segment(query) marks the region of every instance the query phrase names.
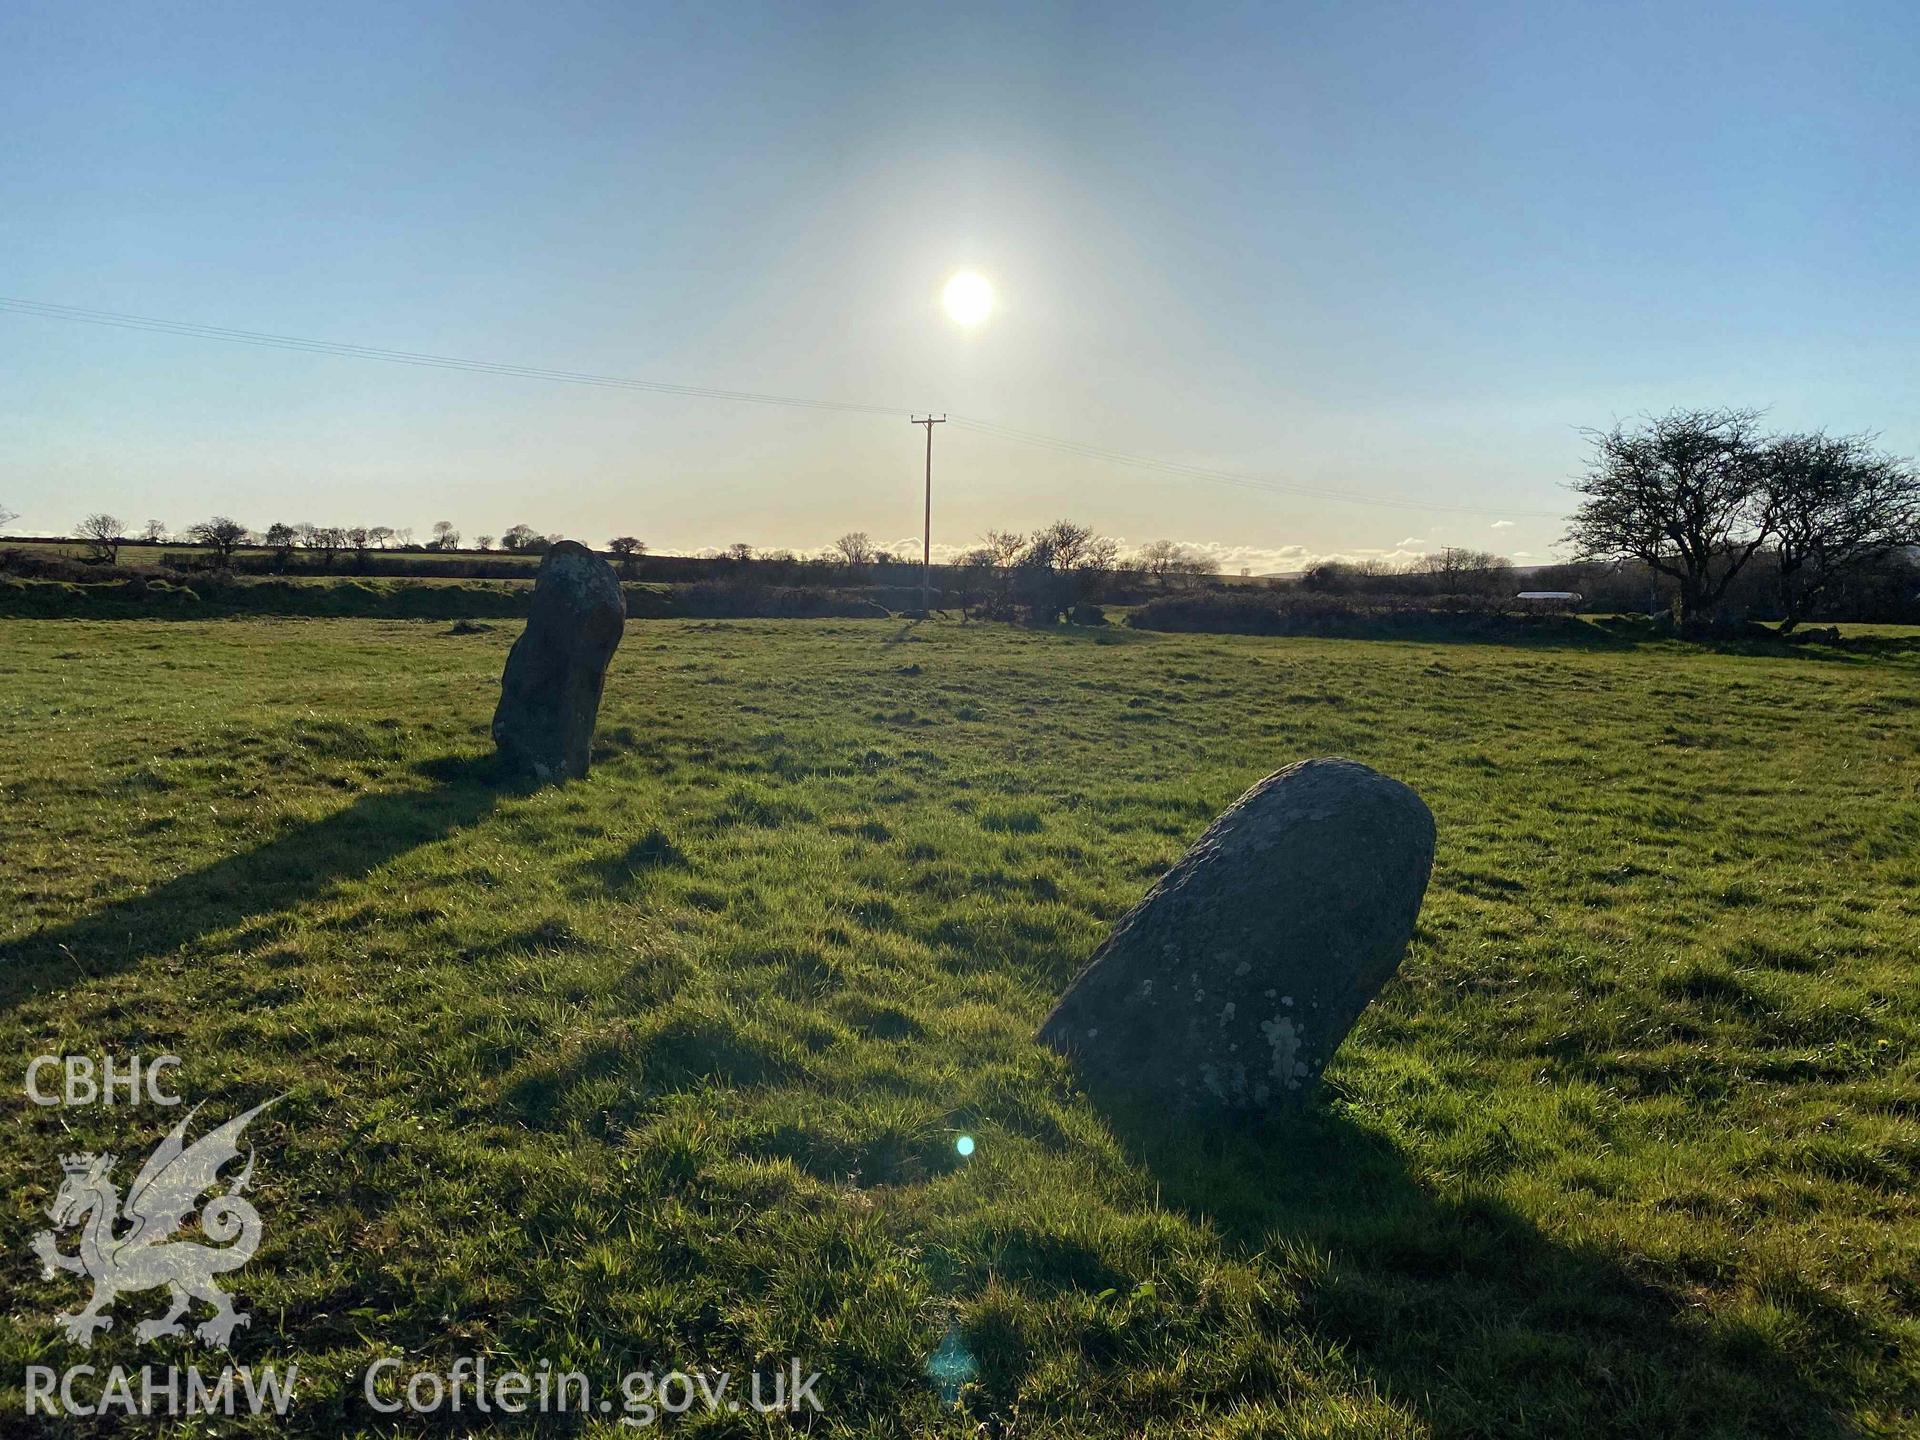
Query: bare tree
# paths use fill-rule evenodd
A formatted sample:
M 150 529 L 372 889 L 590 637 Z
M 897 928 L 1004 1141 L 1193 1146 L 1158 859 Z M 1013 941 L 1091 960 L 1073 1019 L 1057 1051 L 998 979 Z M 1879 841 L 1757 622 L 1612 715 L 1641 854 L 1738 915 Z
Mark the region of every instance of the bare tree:
M 1062 518 L 1037 534 L 1033 542 L 1036 547 L 1044 543 L 1051 568 L 1063 572 L 1070 572 L 1080 567 L 1095 537 L 1091 528 Z
M 165 542 L 168 537 L 167 527 L 162 520 L 150 518 L 144 527 L 141 538 L 148 544 L 160 544 Z
M 372 541 L 371 528 L 364 526 L 347 527 L 343 533 L 346 543 L 351 546 L 355 553 L 356 567 L 364 567 Z
M 1766 449 L 1764 482 L 1775 526 L 1779 593 L 1782 615 L 1780 634 L 1788 634 L 1850 576 L 1872 565 L 1888 553 L 1920 542 L 1920 477 L 1908 461 L 1875 451 L 1876 435 L 1829 436 L 1817 433 L 1776 437 Z
M 951 571 L 963 620 L 967 619 L 974 608 L 984 599 L 990 597 L 995 568 L 994 554 L 983 545 L 965 552 L 953 565 Z
M 1646 418 L 1633 430 L 1616 423 L 1611 430 L 1585 432 L 1595 451 L 1588 473 L 1573 485 L 1583 497 L 1566 537 L 1580 559 L 1636 560 L 1673 579 L 1678 586 L 1677 619 L 1684 628 L 1701 623 L 1725 595 L 1732 581 L 1774 532 L 1771 502 L 1763 484 L 1763 447 L 1758 434 L 1759 413 L 1751 410 L 1680 410 Z
M 1035 532 L 1018 558 L 1010 577 L 1011 594 L 1015 606 L 1025 610 L 1028 624 L 1055 623 L 1064 610 L 1070 611 L 1072 602 L 1068 595 L 1063 568 L 1059 564 L 1057 540 L 1050 529 Z
M 529 525 L 517 524 L 509 528 L 501 537 L 502 547 L 511 552 L 521 552 L 529 549 L 540 537 Z
M 483 553 L 492 549 L 496 537 L 490 534 L 482 534 L 475 537 L 475 548 Z
M 1111 573 L 1117 564 L 1119 552 L 1118 542 L 1108 537 L 1095 536 L 1090 538 L 1079 556 L 1077 568 L 1088 573 L 1103 575 Z
M 1350 592 L 1357 588 L 1357 582 L 1365 577 L 1363 569 L 1346 560 L 1328 559 L 1311 566 L 1301 575 L 1300 586 L 1307 591 L 1326 594 Z
M 1450 547 L 1446 547 L 1439 551 L 1428 554 L 1410 568 L 1439 582 L 1443 590 L 1450 590 L 1456 577 L 1464 571 L 1464 561 L 1469 552 Z
M 879 551 L 866 532 L 848 532 L 834 542 L 830 552 L 841 562 L 852 571 L 861 571 L 875 563 Z
M 379 548 L 384 549 L 393 541 L 395 534 L 393 527 L 381 525 L 372 527 L 369 532 L 371 538 Z
M 4 504 L 0 504 L 0 527 L 4 527 L 19 517 L 19 513 Z
M 265 545 L 279 552 L 281 560 L 284 561 L 291 550 L 297 538 L 296 527 L 285 522 L 275 522 L 267 528 L 262 538 Z
M 229 569 L 234 552 L 250 538 L 247 527 L 230 517 L 216 516 L 190 527 L 189 535 L 198 544 L 212 551 L 219 569 Z
M 1155 540 L 1141 547 L 1136 556 L 1145 574 L 1157 582 L 1163 583 L 1172 575 L 1185 571 L 1188 567 L 1188 553 L 1185 548 L 1170 540 Z
M 743 564 L 753 558 L 753 548 L 750 544 L 743 542 L 735 542 L 727 547 L 724 552 L 724 558 L 731 562 L 738 564 Z
M 430 548 L 443 551 L 452 551 L 459 547 L 461 536 L 451 521 L 443 519 L 435 522 L 432 528 L 433 538 L 430 544 Z
M 608 549 L 620 559 L 620 574 L 625 575 L 633 575 L 636 557 L 645 552 L 647 546 L 637 537 L 627 535 L 615 537 L 608 542 Z
M 1117 543 L 1094 534 L 1090 527 L 1063 519 L 1034 534 L 1019 557 L 1013 588 L 1033 621 L 1069 618 L 1084 592 L 1111 570 L 1117 555 Z
M 982 544 L 963 557 L 961 563 L 963 570 L 963 585 L 972 584 L 979 591 L 985 613 L 1005 615 L 1011 610 L 1016 567 L 1026 551 L 1028 541 L 1024 533 L 990 530 L 982 538 Z
M 319 526 L 309 523 L 303 523 L 296 527 L 301 546 L 319 553 L 321 568 L 330 568 L 336 554 L 346 543 L 345 532 L 338 526 Z
M 989 530 L 982 538 L 982 548 L 988 555 L 992 565 L 1004 569 L 1012 566 L 1024 550 L 1028 542 L 1027 536 L 1019 532 Z
M 1119 543 L 1108 537 L 1091 535 L 1076 558 L 1073 576 L 1074 600 L 1076 604 L 1082 601 L 1098 602 L 1106 598 L 1108 585 L 1118 565 Z
M 1150 578 L 1163 585 L 1177 577 L 1197 577 L 1217 574 L 1220 568 L 1218 559 L 1204 552 L 1167 540 L 1157 540 L 1144 546 L 1133 556 L 1138 568 Z
M 118 518 L 103 511 L 86 516 L 79 525 L 78 536 L 87 543 L 88 558 L 110 564 L 116 563 L 118 551 L 125 539 L 123 522 Z
M 1441 593 L 1450 596 L 1489 592 L 1511 569 L 1511 563 L 1503 557 L 1487 552 L 1454 547 L 1447 547 L 1424 557 L 1419 564 L 1419 570 L 1435 582 Z

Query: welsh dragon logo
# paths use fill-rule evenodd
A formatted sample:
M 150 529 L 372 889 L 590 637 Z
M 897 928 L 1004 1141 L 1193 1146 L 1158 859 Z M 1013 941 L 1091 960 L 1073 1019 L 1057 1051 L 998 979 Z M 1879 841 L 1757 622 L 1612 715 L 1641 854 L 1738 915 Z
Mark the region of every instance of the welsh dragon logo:
M 218 1171 L 239 1156 L 238 1139 L 248 1123 L 282 1096 L 241 1114 L 188 1146 L 184 1137 L 198 1105 L 171 1130 L 140 1169 L 122 1206 L 119 1187 L 111 1180 L 116 1155 L 80 1153 L 60 1157 L 65 1178 L 48 1211 L 55 1229 L 38 1232 L 31 1242 L 49 1280 L 60 1270 L 88 1276 L 95 1289 L 82 1310 L 56 1316 L 56 1324 L 81 1348 L 90 1347 L 94 1333 L 113 1325 L 107 1310 L 121 1294 L 166 1287 L 171 1302 L 164 1316 L 138 1324 L 135 1335 L 143 1341 L 185 1333 L 180 1321 L 194 1299 L 214 1306 L 216 1313 L 195 1327 L 195 1334 L 205 1345 L 226 1348 L 235 1327 L 250 1324 L 250 1316 L 236 1311 L 214 1277 L 242 1267 L 258 1249 L 262 1225 L 256 1209 L 242 1194 L 252 1175 L 254 1152 L 223 1193 L 214 1196 L 199 1210 L 199 1228 L 214 1246 L 174 1237 L 204 1194 L 218 1183 Z M 63 1254 L 58 1248 L 56 1232 L 82 1226 L 77 1254 Z M 122 1219 L 132 1226 L 123 1235 L 115 1233 Z

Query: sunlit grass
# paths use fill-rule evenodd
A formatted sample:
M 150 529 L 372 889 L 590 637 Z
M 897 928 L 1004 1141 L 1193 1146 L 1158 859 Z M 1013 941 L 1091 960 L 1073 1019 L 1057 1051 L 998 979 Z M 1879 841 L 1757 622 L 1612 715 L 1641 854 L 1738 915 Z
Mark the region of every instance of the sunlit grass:
M 253 621 L 203 624 L 10 622 L 0 632 L 0 773 L 9 819 L 0 873 L 0 1031 L 15 1077 L 42 1051 L 180 1053 L 183 1089 L 216 1112 L 292 1091 L 257 1127 L 265 1246 L 236 1286 L 256 1318 L 241 1359 L 299 1359 L 305 1432 L 372 1432 L 357 1377 L 377 1354 L 435 1366 L 474 1352 L 602 1374 L 681 1363 L 746 1369 L 797 1353 L 825 1372 L 823 1434 L 972 1434 L 980 1421 L 1034 1435 L 1896 1434 L 1915 1423 L 1920 1305 L 1920 981 L 1920 664 L 1908 658 L 1716 655 L 1673 646 L 1587 651 L 821 622 L 634 623 L 614 663 L 591 782 L 528 794 L 489 783 L 484 732 L 513 625 L 461 636 L 431 622 Z M 1110 923 L 1246 784 L 1293 758 L 1350 754 L 1415 785 L 1438 816 L 1440 858 L 1411 955 L 1334 1067 L 1324 1104 L 1304 1121 L 1213 1139 L 1095 1110 L 1030 1032 Z M 67 1149 L 113 1147 L 131 1168 L 165 1129 L 158 1111 L 38 1111 L 9 1083 L 0 1175 L 5 1207 L 0 1406 L 18 1418 L 21 1366 L 72 1359 L 47 1322 L 77 1284 L 42 1282 L 28 1249 Z M 128 1363 L 189 1353 L 131 1342 L 143 1297 L 88 1358 Z M 950 1338 L 973 1364 L 950 1410 L 927 1366 Z

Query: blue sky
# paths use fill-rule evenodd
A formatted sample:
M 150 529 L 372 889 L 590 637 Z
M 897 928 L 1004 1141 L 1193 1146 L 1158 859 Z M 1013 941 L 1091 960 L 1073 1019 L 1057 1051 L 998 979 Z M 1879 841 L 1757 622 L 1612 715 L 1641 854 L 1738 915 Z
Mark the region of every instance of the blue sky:
M 1028 528 L 1067 513 L 1134 543 L 1161 536 L 1211 545 L 1235 568 L 1290 569 L 1308 557 L 1468 545 L 1548 559 L 1587 425 L 1674 403 L 1767 405 L 1777 426 L 1880 430 L 1891 449 L 1918 451 L 1920 10 L 1910 5 L 1303 5 L 1140 7 L 10 4 L 0 18 L 0 295 L 248 329 L 656 380 L 958 412 L 1090 444 L 1398 504 L 1365 504 L 1142 472 L 949 427 L 936 438 L 936 541 L 958 549 L 987 527 Z M 92 508 L 181 526 L 207 515 L 501 531 L 517 521 L 594 540 L 631 531 L 659 548 L 821 546 L 849 528 L 890 540 L 918 533 L 920 434 L 901 419 L 747 406 L 248 348 L 0 313 L 0 497 L 27 531 L 63 530 Z M 941 283 L 962 266 L 992 277 L 1002 304 L 988 325 L 962 333 L 936 307 Z

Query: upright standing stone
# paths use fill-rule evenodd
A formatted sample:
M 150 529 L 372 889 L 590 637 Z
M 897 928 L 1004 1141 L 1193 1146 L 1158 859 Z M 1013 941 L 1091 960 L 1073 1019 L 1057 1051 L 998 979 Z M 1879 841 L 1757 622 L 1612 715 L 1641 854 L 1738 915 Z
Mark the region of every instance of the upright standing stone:
M 538 569 L 528 625 L 510 651 L 502 677 L 502 694 L 492 722 L 492 735 L 505 764 L 540 781 L 586 777 L 605 670 L 622 636 L 625 620 L 624 597 L 612 567 L 576 541 L 560 541 L 549 550 Z
M 1186 1111 L 1262 1110 L 1303 1100 L 1362 1010 L 1396 970 L 1412 932 L 1432 865 L 1436 832 L 1430 811 L 1412 789 L 1361 764 L 1343 759 L 1314 759 L 1292 765 L 1261 780 L 1229 808 L 1118 924 L 1042 1026 L 1038 1038 L 1072 1058 L 1091 1087 Z

